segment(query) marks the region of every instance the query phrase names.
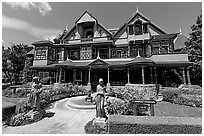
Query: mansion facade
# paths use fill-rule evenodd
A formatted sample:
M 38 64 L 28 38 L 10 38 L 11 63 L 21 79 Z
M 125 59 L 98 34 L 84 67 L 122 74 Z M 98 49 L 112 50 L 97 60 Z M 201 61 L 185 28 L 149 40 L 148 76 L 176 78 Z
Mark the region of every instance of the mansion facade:
M 46 40 L 32 42 L 34 49 L 28 54 L 34 57 L 32 69 L 33 69 L 33 76 L 39 76 L 40 78 L 51 77 L 57 82 L 62 83 L 76 82 L 79 84 L 90 86 L 94 89 L 98 83 L 98 79 L 102 78 L 107 86 L 121 86 L 127 84 L 160 84 L 163 86 L 177 86 L 181 84 L 191 84 L 189 72 L 189 66 L 193 64 L 188 59 L 188 55 L 180 52 L 185 45 L 184 43 L 187 38 L 180 32 L 172 33 L 168 34 L 158 26 L 151 21 L 137 10 L 130 17 L 120 28 L 112 29 L 108 29 L 104 26 L 94 17 L 86 11 L 82 15 L 75 23 L 73 27 L 70 30 L 66 29 L 52 41 Z

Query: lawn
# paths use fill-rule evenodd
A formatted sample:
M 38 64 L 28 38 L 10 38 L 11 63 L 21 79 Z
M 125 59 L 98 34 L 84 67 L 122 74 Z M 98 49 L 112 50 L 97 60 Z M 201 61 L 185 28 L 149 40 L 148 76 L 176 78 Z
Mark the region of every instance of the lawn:
M 193 107 L 182 105 L 175 104 L 168 102 L 161 101 L 163 102 L 158 102 L 155 106 L 155 116 L 166 116 L 183 117 L 202 117 L 202 108 Z

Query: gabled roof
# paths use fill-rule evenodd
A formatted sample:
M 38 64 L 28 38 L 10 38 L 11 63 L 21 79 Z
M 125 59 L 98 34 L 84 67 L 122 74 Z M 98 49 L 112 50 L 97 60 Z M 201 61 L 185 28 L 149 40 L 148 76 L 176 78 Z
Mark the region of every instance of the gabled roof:
M 107 66 L 110 65 L 109 63 L 101 59 L 99 58 L 101 57 L 97 57 L 96 59 L 88 64 L 88 66 L 99 65 Z
M 137 11 L 133 13 L 130 17 L 122 26 L 123 27 L 119 27 L 121 28 L 114 34 L 114 37 L 119 33 L 121 29 L 131 22 L 132 20 L 133 19 L 137 16 L 141 17 L 143 19 L 148 22 L 151 26 L 157 28 L 159 32 L 160 31 L 162 34 L 166 34 L 167 33 L 158 26 L 152 22 L 149 20 L 151 19 L 149 19 L 137 10 Z
M 133 59 L 133 60 L 127 63 L 127 65 L 136 65 L 140 64 L 145 65 L 146 64 L 147 65 L 151 65 L 155 63 L 154 61 L 148 58 L 140 57 L 140 56 Z
M 113 36 L 111 32 L 104 26 L 100 23 L 99 22 L 96 18 L 92 16 L 89 12 L 85 11 L 80 17 L 80 18 L 75 21 L 75 24 L 70 31 L 67 32 L 62 36 L 59 38 L 65 38 L 72 32 L 74 32 L 72 31 L 76 29 L 76 25 L 79 20 L 85 15 L 87 14 L 93 18 L 93 19 L 97 21 L 95 22 L 106 31 L 109 35 Z
M 152 36 L 152 40 L 158 40 L 167 39 L 171 39 L 176 37 L 178 33 L 174 33 L 170 34 L 156 35 Z

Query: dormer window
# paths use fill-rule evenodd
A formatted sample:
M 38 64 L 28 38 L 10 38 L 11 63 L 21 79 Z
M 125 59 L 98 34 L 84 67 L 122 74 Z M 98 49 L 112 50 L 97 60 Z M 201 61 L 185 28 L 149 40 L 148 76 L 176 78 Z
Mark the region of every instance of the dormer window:
M 135 24 L 134 27 L 135 33 L 136 35 L 141 34 L 141 25 L 137 24 Z
M 133 35 L 133 25 L 130 25 L 129 28 L 129 35 Z
M 87 33 L 86 31 L 86 38 L 93 38 L 93 32 L 92 31 L 88 31 Z
M 143 31 L 144 33 L 148 33 L 148 24 L 144 23 L 146 24 L 143 24 Z
M 134 31 L 135 35 L 143 34 L 142 33 L 142 22 L 138 21 L 136 21 L 134 25 Z

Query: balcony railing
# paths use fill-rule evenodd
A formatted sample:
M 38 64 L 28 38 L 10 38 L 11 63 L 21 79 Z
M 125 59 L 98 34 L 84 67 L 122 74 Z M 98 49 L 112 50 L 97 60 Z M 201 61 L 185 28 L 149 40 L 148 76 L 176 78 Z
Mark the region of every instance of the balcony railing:
M 81 39 L 81 42 L 86 42 L 93 41 L 93 38 L 85 38 Z

